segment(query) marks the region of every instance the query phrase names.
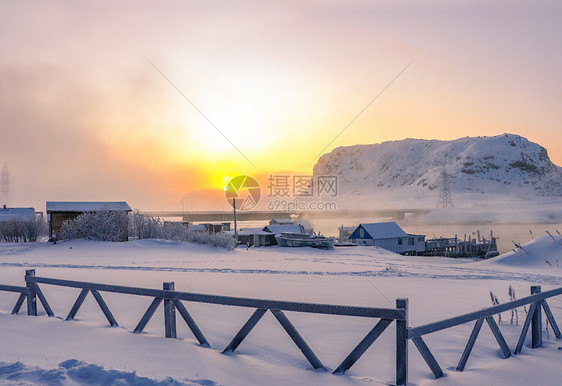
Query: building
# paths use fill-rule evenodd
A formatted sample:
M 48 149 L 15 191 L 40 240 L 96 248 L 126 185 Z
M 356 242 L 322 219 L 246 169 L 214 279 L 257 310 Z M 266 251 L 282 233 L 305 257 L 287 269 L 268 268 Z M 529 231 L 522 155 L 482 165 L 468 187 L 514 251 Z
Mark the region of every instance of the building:
M 125 202 L 59 202 L 51 201 L 46 203 L 47 219 L 49 226 L 50 239 L 53 239 L 53 235 L 57 236 L 63 224 L 67 220 L 72 220 L 84 213 L 102 211 L 123 211 L 128 213 L 132 211 L 129 205 Z M 128 240 L 128 233 L 125 229 L 123 242 Z
M 290 219 L 273 219 L 269 221 L 269 225 L 292 225 L 294 224 L 294 220 Z
M 257 247 L 264 246 L 268 246 L 277 245 L 277 242 L 273 233 L 264 231 L 260 228 L 241 228 L 237 233 L 237 240 L 238 244 Z M 232 234 L 234 237 L 234 231 L 229 231 L 231 232 L 226 234 Z
M 7 208 L 5 205 L 0 208 L 0 241 L 5 242 L 34 242 L 43 234 L 43 223 L 36 221 L 37 217 L 34 208 Z
M 231 226 L 231 222 L 222 222 L 218 223 L 209 223 L 191 224 L 192 227 L 196 225 L 200 225 L 204 226 L 207 232 L 212 233 L 218 233 L 228 231 L 230 231 Z
M 262 227 L 262 231 L 271 235 L 271 236 L 266 239 L 271 241 L 271 243 L 266 245 L 277 245 L 277 240 L 273 237 L 277 234 L 286 233 L 292 233 L 307 234 L 305 227 L 301 224 L 283 224 L 281 225 L 268 225 L 263 228 Z
M 36 216 L 34 208 L 8 208 L 4 205 L 0 210 L 0 222 L 9 222 L 13 221 L 20 222 L 33 221 Z
M 360 245 L 364 245 L 375 246 L 383 248 L 393 252 L 408 255 L 413 255 L 422 254 L 425 250 L 425 235 L 408 234 L 394 222 L 385 222 L 381 223 L 372 223 L 360 224 L 352 233 L 349 237 L 351 241 Z
M 189 231 L 200 232 L 205 232 L 207 231 L 207 227 L 205 225 L 201 224 L 186 224 L 187 228 Z
M 301 225 L 304 229 L 305 233 L 313 234 L 314 232 L 314 227 L 306 220 L 302 220 L 298 219 L 294 220 L 290 219 L 274 219 L 269 222 L 269 225 Z
M 264 230 L 262 231 L 269 232 L 274 234 L 287 233 L 299 233 L 303 234 L 307 233 L 304 226 L 300 224 L 284 224 L 282 225 L 268 225 L 261 229 Z

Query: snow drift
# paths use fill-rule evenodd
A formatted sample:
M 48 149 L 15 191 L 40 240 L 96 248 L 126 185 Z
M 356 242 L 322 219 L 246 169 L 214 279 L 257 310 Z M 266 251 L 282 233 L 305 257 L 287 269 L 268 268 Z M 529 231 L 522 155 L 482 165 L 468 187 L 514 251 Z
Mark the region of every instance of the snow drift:
M 508 266 L 529 267 L 546 267 L 548 266 L 560 268 L 560 264 L 562 264 L 562 237 L 558 235 L 544 235 L 536 238 L 527 243 L 515 248 L 513 251 L 506 253 L 492 260 L 495 263 Z
M 215 385 L 213 381 L 201 380 L 191 381 L 187 383 L 177 381 L 170 377 L 160 381 L 155 380 L 145 377 L 137 376 L 135 372 L 129 372 L 103 369 L 104 367 L 93 364 L 89 364 L 75 359 L 71 359 L 60 363 L 56 369 L 44 369 L 37 367 L 26 366 L 22 362 L 8 363 L 0 362 L 0 382 L 11 384 L 23 384 L 62 385 L 68 384 L 121 385 L 166 386 L 197 385 Z

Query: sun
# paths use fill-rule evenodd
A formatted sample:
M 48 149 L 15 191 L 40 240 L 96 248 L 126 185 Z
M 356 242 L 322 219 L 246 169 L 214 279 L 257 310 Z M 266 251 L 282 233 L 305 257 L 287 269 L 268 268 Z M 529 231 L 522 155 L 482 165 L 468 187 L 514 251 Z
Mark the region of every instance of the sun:
M 223 176 L 221 180 L 221 186 L 222 186 L 224 191 L 228 191 L 228 182 L 233 178 L 229 176 Z

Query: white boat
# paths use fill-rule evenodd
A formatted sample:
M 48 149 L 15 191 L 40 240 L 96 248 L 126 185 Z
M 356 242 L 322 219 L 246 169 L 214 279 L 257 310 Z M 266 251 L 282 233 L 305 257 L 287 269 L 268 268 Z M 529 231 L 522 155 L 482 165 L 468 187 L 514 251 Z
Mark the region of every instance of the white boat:
M 278 245 L 282 247 L 310 247 L 324 249 L 333 249 L 334 239 L 322 236 L 310 234 L 283 232 L 275 235 Z

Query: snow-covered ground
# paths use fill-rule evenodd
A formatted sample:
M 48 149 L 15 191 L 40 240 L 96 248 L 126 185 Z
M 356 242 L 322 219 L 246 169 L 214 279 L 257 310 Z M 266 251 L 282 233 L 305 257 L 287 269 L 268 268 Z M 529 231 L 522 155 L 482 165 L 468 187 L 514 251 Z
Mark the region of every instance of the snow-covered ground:
M 76 240 L 71 242 L 23 244 L 0 244 L 0 284 L 24 285 L 25 269 L 34 268 L 39 276 L 162 289 L 164 281 L 175 281 L 176 290 L 202 293 L 271 299 L 393 308 L 397 297 L 408 297 L 410 306 L 410 327 L 490 306 L 490 290 L 503 302 L 508 301 L 508 287 L 513 286 L 518 298 L 528 295 L 531 285 L 542 285 L 543 290 L 562 287 L 562 237 L 539 236 L 520 250 L 486 261 L 432 257 L 405 257 L 371 247 L 353 247 L 324 251 L 307 248 L 272 248 L 224 250 L 155 240 L 110 243 Z M 345 376 L 336 376 L 320 371 L 314 371 L 272 315 L 267 313 L 233 355 L 222 355 L 222 350 L 252 313 L 253 309 L 183 302 L 211 344 L 212 349 L 200 347 L 178 314 L 178 339 L 164 339 L 163 312 L 160 308 L 141 336 L 131 333 L 152 299 L 138 296 L 102 293 L 120 326 L 111 329 L 92 296 L 88 295 L 74 322 L 63 321 L 80 291 L 76 289 L 40 285 L 57 317 L 48 318 L 39 304 L 40 317 L 9 315 L 18 295 L 0 291 L 0 383 L 25 384 L 201 384 L 205 385 L 290 384 L 386 384 L 394 381 L 395 334 L 393 323 Z M 532 350 L 526 344 L 521 355 L 504 360 L 490 330 L 484 326 L 464 372 L 454 371 L 472 327 L 470 323 L 423 337 L 447 375 L 436 381 L 414 346 L 409 347 L 409 379 L 411 384 L 446 385 L 559 384 L 562 351 L 552 332 L 544 333 L 544 348 Z M 375 324 L 377 320 L 285 312 L 288 317 L 328 369 L 334 369 Z M 511 313 L 503 313 L 501 329 L 511 349 L 515 346 L 523 321 L 523 309 L 519 309 L 519 326 L 510 323 Z M 554 314 L 562 325 L 562 296 L 548 300 Z

